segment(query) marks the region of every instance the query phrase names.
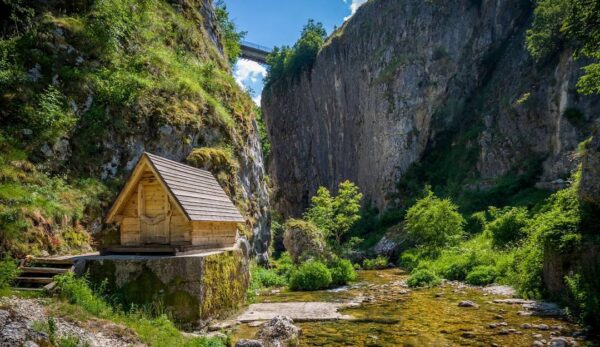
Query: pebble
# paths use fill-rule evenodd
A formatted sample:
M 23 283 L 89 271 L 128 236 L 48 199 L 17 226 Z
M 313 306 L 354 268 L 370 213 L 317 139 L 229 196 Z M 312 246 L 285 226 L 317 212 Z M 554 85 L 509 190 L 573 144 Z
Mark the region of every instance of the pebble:
M 532 327 L 532 325 L 528 323 L 525 323 L 521 325 L 521 328 L 526 329 L 531 329 Z
M 463 332 L 461 336 L 464 338 L 474 338 L 475 336 L 476 335 L 472 332 Z
M 540 347 L 544 346 L 544 343 L 538 340 L 535 340 L 532 344 L 532 346 L 536 347 Z
M 548 325 L 544 324 L 541 324 L 537 325 L 533 325 L 533 327 L 539 330 L 548 330 L 551 328 Z
M 539 334 L 534 334 L 531 336 L 535 339 L 542 339 L 543 335 Z

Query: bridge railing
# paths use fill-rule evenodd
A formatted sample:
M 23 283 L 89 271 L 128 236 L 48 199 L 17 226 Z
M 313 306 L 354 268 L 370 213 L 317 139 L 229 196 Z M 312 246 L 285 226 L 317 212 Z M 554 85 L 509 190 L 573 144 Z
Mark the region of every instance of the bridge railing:
M 270 53 L 272 50 L 272 48 L 260 45 L 246 41 L 242 41 L 241 44 L 243 46 L 249 47 L 257 50 L 267 52 L 265 53 Z

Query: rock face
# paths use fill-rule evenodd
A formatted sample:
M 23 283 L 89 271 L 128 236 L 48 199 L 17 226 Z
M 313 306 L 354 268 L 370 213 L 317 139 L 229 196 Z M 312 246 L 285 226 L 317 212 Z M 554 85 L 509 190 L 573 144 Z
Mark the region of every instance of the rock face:
M 600 134 L 596 134 L 586 146 L 582 165 L 582 173 L 580 185 L 580 195 L 583 200 L 596 206 L 596 208 L 600 208 Z
M 203 326 L 211 319 L 224 317 L 239 308 L 244 302 L 249 281 L 248 260 L 240 250 L 225 252 L 214 252 L 209 254 L 169 257 L 114 256 L 84 257 L 77 262 L 85 262 L 84 268 L 93 283 L 101 283 L 106 280 L 108 291 L 127 304 L 147 305 L 151 303 L 169 311 L 177 321 L 194 327 Z
M 427 155 L 463 144 L 467 159 L 458 157 L 456 161 L 468 162 L 472 170 L 461 174 L 472 176 L 476 187 L 489 187 L 498 178 L 506 174 L 523 171 L 526 163 L 540 161 L 540 185 L 566 177 L 576 165 L 573 155 L 578 143 L 589 136 L 589 125 L 600 113 L 598 98 L 579 95 L 575 92 L 581 64 L 571 59 L 571 51 L 560 52 L 543 64 L 534 64 L 525 47 L 525 31 L 531 25 L 532 3 L 515 0 L 457 0 L 446 2 L 375 0 L 364 4 L 356 14 L 332 35 L 318 54 L 313 67 L 297 76 L 277 80 L 263 91 L 262 107 L 273 149 L 271 173 L 281 193 L 277 208 L 286 215 L 299 215 L 320 184 L 333 189 L 340 180 L 349 179 L 357 183 L 365 197 L 381 209 L 393 202 L 398 182 L 411 166 Z
M 213 0 L 163 0 L 141 6 L 138 1 L 126 0 L 119 8 L 128 13 L 119 24 L 115 24 L 117 9 L 98 1 L 52 1 L 32 2 L 18 6 L 3 6 L 2 18 L 7 18 L 0 27 L 0 35 L 16 43 L 7 50 L 9 64 L 19 78 L 4 80 L 0 83 L 3 105 L 0 120 L 5 126 L 0 137 L 2 153 L 12 153 L 11 143 L 16 143 L 19 151 L 25 152 L 29 164 L 51 177 L 67 176 L 75 182 L 81 179 L 99 181 L 100 188 L 85 195 L 98 194 L 85 207 L 80 219 L 66 224 L 83 228 L 95 236 L 110 229 L 101 220 L 123 182 L 143 152 L 148 151 L 176 161 L 184 161 L 193 150 L 203 148 L 228 152 L 235 167 L 228 175 L 213 171 L 220 183 L 225 181 L 236 190 L 228 192 L 246 219 L 244 234 L 252 239 L 254 254 L 265 261 L 270 235 L 268 196 L 262 152 L 258 135 L 254 103 L 232 78 L 227 53 L 222 44 L 223 33 L 216 21 Z M 22 113 L 35 114 L 29 108 L 40 109 L 40 91 L 45 91 L 61 119 L 53 122 L 55 129 L 37 118 L 24 118 Z M 64 231 L 55 227 L 37 233 L 49 240 Z M 63 19 L 77 17 L 78 26 L 68 25 Z M 6 97 L 8 90 L 19 90 L 18 98 Z M 48 220 L 55 216 L 42 209 L 40 213 Z M 50 241 L 45 241 L 44 247 L 55 253 Z M 110 30 L 116 25 L 128 26 L 118 31 Z M 20 22 L 32 22 L 31 26 L 20 28 Z M 5 159 L 0 165 L 8 165 L 13 159 Z M 18 18 L 27 14 L 35 18 Z M 20 245 L 8 245 L 15 250 Z

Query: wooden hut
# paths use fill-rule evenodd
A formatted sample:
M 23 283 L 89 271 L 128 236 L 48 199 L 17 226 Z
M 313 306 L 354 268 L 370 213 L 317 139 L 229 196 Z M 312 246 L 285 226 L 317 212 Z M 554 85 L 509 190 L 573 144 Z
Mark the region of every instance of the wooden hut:
M 103 249 L 104 253 L 178 253 L 201 249 L 222 249 L 234 246 L 237 233 L 237 223 L 243 223 L 244 219 L 210 172 L 189 166 L 148 153 L 144 153 L 136 165 L 130 177 L 114 203 L 107 216 L 107 222 L 119 224 L 120 245 L 111 245 Z

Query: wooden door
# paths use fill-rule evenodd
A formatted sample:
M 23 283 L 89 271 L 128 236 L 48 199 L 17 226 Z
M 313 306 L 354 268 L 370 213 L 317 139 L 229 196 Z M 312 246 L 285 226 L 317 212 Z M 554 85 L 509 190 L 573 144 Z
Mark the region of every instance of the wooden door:
M 160 184 L 156 182 L 148 183 L 141 182 L 138 191 L 139 192 L 140 224 L 140 241 L 144 244 L 169 244 L 169 228 L 170 206 L 168 201 L 168 197 Z

